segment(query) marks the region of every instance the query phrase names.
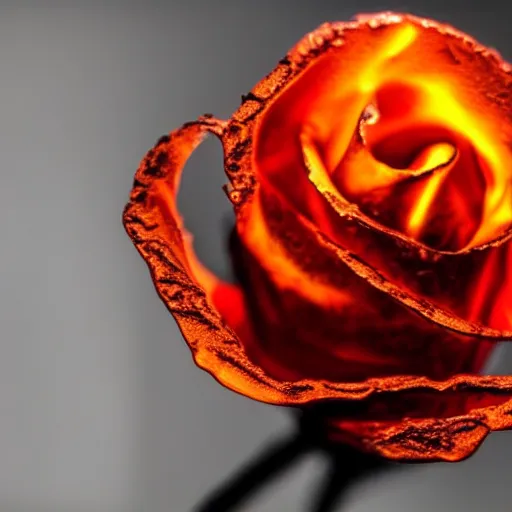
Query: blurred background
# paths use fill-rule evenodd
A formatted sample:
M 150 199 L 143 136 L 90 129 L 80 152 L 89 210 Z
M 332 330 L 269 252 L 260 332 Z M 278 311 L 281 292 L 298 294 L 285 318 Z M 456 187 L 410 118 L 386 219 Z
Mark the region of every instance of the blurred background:
M 219 386 L 210 376 L 195 367 L 173 320 L 156 294 L 145 265 L 121 227 L 121 216 L 138 162 L 159 136 L 207 111 L 225 119 L 238 107 L 241 94 L 248 92 L 304 34 L 326 20 L 347 20 L 356 13 L 388 9 L 406 11 L 451 23 L 512 59 L 510 28 L 512 5 L 498 0 L 452 1 L 242 0 L 111 1 L 108 6 L 92 1 L 20 1 L 0 4 L 0 138 L 2 231 L 0 317 L 2 327 L 0 369 L 0 511 L 13 512 L 187 512 L 272 440 L 286 435 L 293 424 L 285 411 L 247 400 Z M 405 471 L 384 474 L 352 487 L 343 510 L 348 512 L 471 511 L 504 512 L 510 509 L 511 432 L 493 434 L 473 458 L 455 465 L 408 466 Z M 229 274 L 224 248 L 226 227 L 230 221 L 230 206 L 220 187 L 224 184 L 219 143 L 209 139 L 191 158 L 183 180 L 180 203 L 188 227 L 196 235 L 196 249 L 209 266 L 222 276 Z M 277 512 L 305 510 L 326 469 L 326 461 L 312 454 L 255 497 L 243 510 Z M 508 349 L 493 361 L 494 373 L 511 373 L 512 353 Z

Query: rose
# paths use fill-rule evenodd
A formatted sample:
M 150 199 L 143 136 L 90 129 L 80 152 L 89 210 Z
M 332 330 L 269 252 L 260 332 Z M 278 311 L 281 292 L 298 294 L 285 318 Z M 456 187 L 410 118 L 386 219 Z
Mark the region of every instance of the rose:
M 176 320 L 199 365 L 230 389 L 262 402 L 308 408 L 324 420 L 325 435 L 395 460 L 459 460 L 471 454 L 490 431 L 512 428 L 512 377 L 477 375 L 496 341 L 512 338 L 512 227 L 512 75 L 500 56 L 449 26 L 412 16 L 384 13 L 347 23 L 326 24 L 305 37 L 249 95 L 227 123 L 207 115 L 162 138 L 141 162 L 124 216 L 125 227 L 149 266 L 157 290 Z M 218 135 L 224 147 L 229 196 L 238 216 L 231 250 L 240 285 L 223 284 L 198 263 L 181 222 L 175 200 L 181 168 L 207 132 Z

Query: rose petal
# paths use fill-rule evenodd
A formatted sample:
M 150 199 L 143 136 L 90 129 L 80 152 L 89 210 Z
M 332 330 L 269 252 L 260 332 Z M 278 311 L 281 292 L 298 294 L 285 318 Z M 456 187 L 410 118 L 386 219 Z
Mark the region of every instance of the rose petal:
M 365 450 L 378 453 L 386 458 L 404 461 L 446 461 L 453 462 L 462 460 L 472 454 L 491 431 L 511 429 L 512 402 L 505 394 L 489 396 L 485 389 L 471 389 L 469 395 L 464 388 L 458 389 L 454 387 L 452 397 L 456 406 L 451 408 L 460 414 L 451 416 L 434 412 L 433 417 L 406 417 L 400 420 L 355 421 L 348 419 L 329 420 L 328 432 L 331 439 L 339 441 L 350 439 L 352 443 Z M 442 398 L 433 403 L 439 406 L 444 400 L 444 407 L 450 408 L 450 397 Z M 481 401 L 480 408 L 477 402 L 468 407 L 473 398 Z M 482 407 L 488 399 L 495 404 Z M 422 397 L 415 406 L 419 407 L 421 401 L 427 397 Z M 396 402 L 401 402 L 394 397 Z
M 431 443 L 423 458 L 430 460 L 453 460 L 470 454 L 488 431 L 512 427 L 512 377 L 457 376 L 441 383 L 422 377 L 396 376 L 356 383 L 344 383 L 305 379 L 294 381 L 275 380 L 248 359 L 244 346 L 244 339 L 236 336 L 235 329 L 244 337 L 244 308 L 236 289 L 215 280 L 195 261 L 176 208 L 176 196 L 180 173 L 187 158 L 208 131 L 220 136 L 224 133 L 224 123 L 212 119 L 204 118 L 195 123 L 191 123 L 161 139 L 143 160 L 136 174 L 130 201 L 125 210 L 123 219 L 126 230 L 148 265 L 158 293 L 176 320 L 199 366 L 207 371 L 226 387 L 259 401 L 284 405 L 298 405 L 333 399 L 341 406 L 379 398 L 383 393 L 395 396 L 388 404 L 399 403 L 402 397 L 419 391 L 432 401 L 464 397 L 463 403 L 456 406 L 456 410 L 464 413 L 460 421 L 471 426 L 473 434 L 462 435 L 470 429 L 457 431 L 452 420 L 394 420 L 394 427 L 384 427 L 373 419 L 374 430 L 360 423 L 362 439 L 353 442 L 387 457 L 409 459 L 415 454 L 411 445 L 419 434 L 410 434 L 419 431 L 423 439 L 446 438 L 448 430 L 452 433 L 452 445 Z M 221 316 L 218 310 L 231 311 L 229 318 Z M 470 419 L 482 423 L 473 428 Z M 417 441 L 425 447 L 428 441 Z M 350 430 L 348 422 L 343 428 Z M 354 417 L 362 417 L 359 411 Z M 227 325 L 227 318 L 233 325 Z
M 338 436 L 332 438 L 347 441 L 352 433 L 352 442 L 362 450 L 376 453 L 386 458 L 403 462 L 435 462 L 439 461 L 456 462 L 465 459 L 476 451 L 490 431 L 489 427 L 484 423 L 470 417 L 456 417 L 445 419 L 408 420 L 397 424 L 358 422 L 350 422 L 340 423 L 337 427 L 341 430 Z

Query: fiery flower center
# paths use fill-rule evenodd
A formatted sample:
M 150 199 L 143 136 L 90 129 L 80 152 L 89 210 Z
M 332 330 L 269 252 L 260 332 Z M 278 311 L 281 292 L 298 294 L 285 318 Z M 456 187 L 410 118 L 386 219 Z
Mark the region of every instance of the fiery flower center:
M 355 134 L 346 152 L 333 174 L 333 180 L 342 195 L 359 206 L 364 213 L 420 242 L 437 249 L 455 251 L 465 248 L 477 235 L 482 224 L 486 194 L 493 184 L 488 182 L 489 166 L 476 150 L 474 142 L 465 136 L 463 127 L 455 127 L 452 118 L 454 109 L 441 110 L 444 105 L 456 104 L 454 100 L 447 100 L 441 97 L 431 97 L 428 92 L 403 83 L 391 83 L 380 88 L 362 114 Z

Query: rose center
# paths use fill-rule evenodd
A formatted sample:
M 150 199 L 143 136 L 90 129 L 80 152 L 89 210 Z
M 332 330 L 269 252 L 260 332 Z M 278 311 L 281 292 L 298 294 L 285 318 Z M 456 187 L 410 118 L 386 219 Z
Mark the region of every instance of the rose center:
M 357 204 L 364 213 L 424 244 L 439 250 L 456 251 L 462 249 L 469 244 L 477 232 L 481 223 L 486 188 L 485 171 L 470 141 L 461 134 L 431 115 L 431 111 L 439 112 L 443 105 L 442 100 L 438 106 L 432 98 L 425 98 L 425 92 L 403 84 L 388 84 L 379 89 L 372 100 L 362 113 L 355 135 L 340 164 L 333 174 L 333 180 L 342 194 L 349 200 Z

